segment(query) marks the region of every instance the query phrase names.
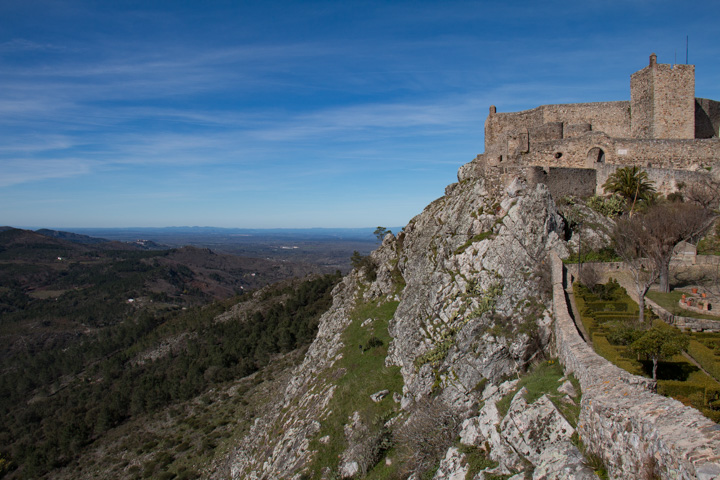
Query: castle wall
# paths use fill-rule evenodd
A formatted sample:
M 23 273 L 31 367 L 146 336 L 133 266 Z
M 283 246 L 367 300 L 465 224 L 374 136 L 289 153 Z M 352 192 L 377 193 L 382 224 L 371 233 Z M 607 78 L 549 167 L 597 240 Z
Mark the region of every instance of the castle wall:
M 517 136 L 519 132 L 529 131 L 531 141 L 546 141 L 574 137 L 590 131 L 600 131 L 615 137 L 628 137 L 630 125 L 630 102 L 620 101 L 616 102 L 603 102 L 551 105 L 545 105 L 519 112 L 499 113 L 492 107 L 485 123 L 485 152 L 494 156 L 515 154 L 513 148 L 507 149 L 507 138 Z
M 554 328 L 557 353 L 567 372 L 573 373 L 580 383 L 582 392 L 581 411 L 577 429 L 581 439 L 591 452 L 602 457 L 611 478 L 636 478 L 653 466 L 661 479 L 711 479 L 720 476 L 720 432 L 715 423 L 701 415 L 698 411 L 673 399 L 651 393 L 652 380 L 633 375 L 617 367 L 595 353 L 591 347 L 582 340 L 570 315 L 566 299 L 563 263 L 554 252 L 551 259 L 555 324 Z
M 543 122 L 541 107 L 526 111 L 507 113 L 495 113 L 494 107 L 491 107 L 490 113 L 487 118 L 485 124 L 485 150 L 486 154 L 495 155 L 507 154 L 505 146 L 506 138 L 518 130 L 532 128 L 536 126 L 541 126 Z
M 635 165 L 674 169 L 709 167 L 720 161 L 720 139 L 675 140 L 653 139 L 644 140 L 611 138 L 595 132 L 578 137 L 548 142 L 536 142 L 530 136 L 530 150 L 512 160 L 524 165 L 533 165 L 584 168 L 594 168 L 602 163 L 618 165 Z M 602 161 L 598 162 L 598 156 L 590 153 L 593 148 L 600 148 L 604 154 Z
M 711 166 L 720 160 L 720 140 L 716 139 L 690 140 L 664 140 L 660 139 L 648 140 L 628 140 L 622 139 L 614 141 L 615 149 L 608 157 L 608 162 L 620 165 L 635 165 L 674 169 L 682 169 Z
M 696 98 L 695 101 L 695 137 L 699 139 L 710 138 L 716 138 L 720 137 L 720 102 L 708 99 Z
M 631 101 L 546 105 L 520 112 L 500 113 L 492 105 L 485 124 L 485 154 L 479 155 L 473 163 L 463 166 L 458 173 L 459 179 L 483 176 L 496 178 L 503 186 L 515 176 L 521 176 L 531 183 L 545 183 L 556 198 L 568 195 L 585 196 L 599 191 L 607 176 L 620 166 L 636 165 L 646 170 L 660 193 L 667 194 L 676 191 L 678 182 L 692 183 L 698 177 L 696 171 L 717 167 L 720 162 L 720 101 L 694 98 L 694 65 L 658 64 L 656 54 L 651 54 L 649 65 L 631 76 Z M 598 169 L 593 174 L 587 169 Z
M 462 181 L 471 178 L 484 178 L 485 186 L 492 195 L 498 197 L 502 195 L 502 191 L 514 180 L 519 177 L 525 180 L 530 188 L 540 183 L 546 184 L 553 198 L 557 199 L 567 196 L 585 197 L 595 194 L 597 182 L 597 173 L 595 169 L 577 168 L 507 165 L 490 165 L 476 160 L 465 165 L 458 171 L 458 180 Z
M 458 181 L 470 178 L 485 178 L 488 186 L 497 186 L 497 190 L 492 194 L 501 195 L 501 191 L 517 177 L 525 179 L 529 185 L 545 183 L 555 199 L 559 199 L 565 196 L 587 197 L 597 193 L 601 195 L 605 193 L 602 186 L 614 171 L 627 165 L 639 165 L 648 175 L 648 179 L 653 182 L 658 193 L 665 195 L 678 191 L 678 184 L 683 183 L 687 185 L 706 182 L 709 174 L 705 169 L 692 170 L 649 166 L 630 161 L 626 163 L 600 163 L 587 168 L 580 162 L 578 167 L 567 167 L 560 163 L 555 166 L 548 166 L 509 164 L 490 164 L 483 154 L 473 161 L 461 167 L 458 173 Z M 720 149 L 720 140 L 716 144 Z
M 590 123 L 592 132 L 603 132 L 612 137 L 624 138 L 628 136 L 630 125 L 630 101 L 615 101 L 613 102 L 601 102 L 568 104 L 546 105 L 542 107 L 544 122 L 563 122 L 566 128 L 573 125 Z M 566 134 L 562 138 L 570 137 Z
M 678 191 L 678 184 L 683 183 L 687 185 L 707 180 L 708 173 L 704 169 L 699 171 L 668 169 L 649 167 L 641 167 L 648 175 L 648 179 L 653 182 L 658 193 L 665 195 Z M 602 186 L 613 172 L 623 166 L 606 164 L 597 167 L 597 193 L 601 195 L 605 193 Z

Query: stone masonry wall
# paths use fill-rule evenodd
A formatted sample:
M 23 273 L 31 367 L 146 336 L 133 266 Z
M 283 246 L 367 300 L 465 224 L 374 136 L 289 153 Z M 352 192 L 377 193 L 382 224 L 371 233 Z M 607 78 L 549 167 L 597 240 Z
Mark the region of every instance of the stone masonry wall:
M 507 136 L 520 129 L 542 125 L 543 119 L 541 107 L 526 111 L 507 113 L 495 113 L 495 107 L 492 106 L 485 123 L 485 149 L 486 155 L 496 155 L 505 154 L 505 145 Z
M 631 97 L 631 109 L 632 113 L 631 122 L 631 138 L 647 139 L 652 138 L 653 134 L 652 126 L 653 118 L 652 75 L 650 68 L 645 68 L 632 74 L 630 83 Z M 622 135 L 623 138 L 628 135 Z
M 695 113 L 695 134 L 696 138 L 716 138 L 720 137 L 720 102 L 712 100 L 700 98 L 696 98 Z
M 577 124 L 591 124 L 592 131 L 603 132 L 612 137 L 626 137 L 630 126 L 630 101 L 614 101 L 612 102 L 601 102 L 568 104 L 546 105 L 542 107 L 545 122 L 562 122 L 567 126 Z M 566 138 L 570 135 L 565 134 L 562 138 Z
M 664 140 L 652 139 L 648 140 L 620 139 L 611 138 L 603 134 L 594 132 L 578 137 L 546 142 L 537 142 L 530 136 L 530 151 L 515 158 L 515 162 L 526 165 L 558 166 L 584 168 L 594 168 L 598 167 L 597 156 L 591 154 L 591 149 L 600 148 L 605 154 L 604 163 L 619 165 L 635 165 L 679 169 L 710 166 L 720 160 L 720 139 L 674 140 Z
M 631 75 L 631 133 L 633 138 L 651 139 L 695 139 L 695 65 L 683 65 L 657 64 L 657 55 L 651 54 L 649 66 Z
M 604 163 L 596 164 L 591 168 L 585 168 L 581 162 L 576 162 L 577 167 L 551 166 L 524 165 L 510 164 L 489 165 L 482 154 L 479 158 L 461 167 L 458 173 L 458 180 L 482 177 L 489 179 L 488 184 L 506 186 L 517 176 L 524 178 L 530 184 L 545 183 L 555 199 L 570 195 L 580 197 L 586 197 L 595 194 L 605 194 L 602 186 L 614 171 L 626 165 L 635 165 L 633 162 L 612 164 Z M 647 172 L 649 180 L 654 182 L 656 190 L 664 195 L 678 191 L 678 185 L 682 183 L 689 185 L 695 182 L 707 180 L 709 173 L 704 169 L 692 170 L 656 167 L 644 167 L 641 163 L 642 170 Z
M 707 171 L 703 169 L 696 171 L 645 167 L 641 169 L 648 174 L 648 179 L 653 182 L 657 191 L 664 195 L 677 191 L 679 182 L 687 185 L 708 179 L 709 175 Z M 623 167 L 620 165 L 611 165 L 605 164 L 597 167 L 597 194 L 605 194 L 602 186 L 610 175 L 617 169 Z
M 612 479 L 640 478 L 652 468 L 663 479 L 694 479 L 709 480 L 720 476 L 720 426 L 701 415 L 697 410 L 685 406 L 675 400 L 651 393 L 652 381 L 625 372 L 598 355 L 582 340 L 569 313 L 564 286 L 564 267 L 559 257 L 555 253 L 551 257 L 557 353 L 566 370 L 574 374 L 581 384 L 582 398 L 578 434 L 590 451 L 602 457 Z
M 560 132 L 565 127 L 569 131 L 553 138 L 563 138 L 577 136 L 578 130 L 587 131 L 600 131 L 614 137 L 626 137 L 630 127 L 630 101 L 617 101 L 615 102 L 605 102 L 547 105 L 540 106 L 530 110 L 498 114 L 493 106 L 485 122 L 485 152 L 495 154 L 506 154 L 505 138 L 519 131 L 530 130 L 543 131 L 542 127 L 549 123 L 561 123 Z M 540 135 L 540 140 L 548 138 L 544 135 Z
M 546 184 L 554 199 L 559 199 L 567 196 L 571 196 L 583 198 L 594 194 L 596 190 L 597 178 L 597 173 L 595 169 L 575 168 L 551 167 L 546 170 L 547 172 L 546 177 L 542 183 Z
M 695 65 L 680 65 L 656 64 L 655 68 L 654 91 L 654 138 L 671 139 L 695 139 Z
M 518 177 L 532 187 L 540 183 L 546 184 L 553 198 L 557 199 L 570 195 L 578 197 L 585 197 L 595 194 L 597 182 L 597 173 L 595 169 L 575 168 L 504 165 L 488 165 L 482 162 L 473 161 L 460 168 L 458 172 L 458 181 L 474 178 L 484 178 L 486 187 L 492 194 L 499 197 L 507 186 Z

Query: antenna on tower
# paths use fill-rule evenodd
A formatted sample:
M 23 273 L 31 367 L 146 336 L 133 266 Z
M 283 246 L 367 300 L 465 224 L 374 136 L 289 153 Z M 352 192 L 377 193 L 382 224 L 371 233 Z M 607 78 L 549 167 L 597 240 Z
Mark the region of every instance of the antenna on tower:
M 689 40 L 689 36 L 686 35 L 686 66 L 688 63 L 688 50 Z

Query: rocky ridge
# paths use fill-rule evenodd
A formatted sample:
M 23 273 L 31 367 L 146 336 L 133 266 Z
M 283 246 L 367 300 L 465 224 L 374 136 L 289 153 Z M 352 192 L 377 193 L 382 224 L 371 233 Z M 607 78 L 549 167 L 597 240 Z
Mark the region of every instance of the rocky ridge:
M 436 468 L 435 478 L 466 478 L 468 457 L 453 441 L 460 435 L 460 444 L 489 462 L 473 478 L 536 472 L 535 478 L 594 478 L 571 439 L 574 429 L 555 405 L 560 400 L 541 396 L 528 406 L 524 389 L 514 392 L 518 377 L 533 364 L 550 356 L 552 309 L 547 253 L 552 250 L 566 256 L 562 220 L 545 185 L 529 188 L 520 181 L 513 182 L 500 198 L 492 194 L 482 178 L 455 183 L 396 235 L 388 234 L 369 260 L 346 277 L 334 290 L 334 304 L 321 320 L 319 333 L 282 397 L 268 408 L 231 456 L 231 478 L 358 478 L 385 469 L 385 474 L 373 478 L 417 478 Z M 377 382 L 373 374 L 352 385 L 351 377 L 371 355 L 381 355 Z M 430 452 L 410 451 L 416 436 L 447 437 Z M 506 415 L 499 415 L 494 403 L 507 395 L 513 395 Z M 378 391 L 359 392 L 367 383 Z M 566 394 L 569 403 L 578 402 Z

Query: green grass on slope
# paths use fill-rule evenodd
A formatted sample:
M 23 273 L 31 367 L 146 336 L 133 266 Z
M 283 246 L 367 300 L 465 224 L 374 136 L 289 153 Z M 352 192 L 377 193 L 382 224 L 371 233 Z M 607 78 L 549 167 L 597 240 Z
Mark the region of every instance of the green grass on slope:
M 342 338 L 343 343 L 342 358 L 326 374 L 325 381 L 335 383 L 336 389 L 328 407 L 331 413 L 321 423 L 321 429 L 311 443 L 311 449 L 316 450 L 317 454 L 307 473 L 305 478 L 320 478 L 323 468 L 329 468 L 333 472 L 337 472 L 339 467 L 339 456 L 348 447 L 343 428 L 349 421 L 354 412 L 359 412 L 364 423 L 370 427 L 370 435 L 382 436 L 388 434 L 384 429 L 384 423 L 399 409 L 399 405 L 393 401 L 393 393 L 402 393 L 403 382 L 399 367 L 385 367 L 385 360 L 391 338 L 388 331 L 388 324 L 398 306 L 398 302 L 370 302 L 358 305 L 351 316 L 351 323 L 346 329 Z M 381 401 L 375 404 L 369 396 L 381 390 L 389 390 L 389 394 Z M 364 327 L 360 325 L 369 318 L 373 319 L 372 323 Z M 319 440 L 329 435 L 329 441 L 324 443 Z M 382 451 L 377 456 L 382 458 Z
M 558 393 L 558 388 L 563 384 L 559 380 L 564 377 L 563 366 L 554 359 L 552 359 L 537 365 L 521 378 L 515 390 L 509 393 L 498 402 L 496 406 L 503 417 L 507 414 L 513 397 L 517 391 L 524 387 L 528 390 L 525 399 L 529 405 L 546 394 L 563 415 L 575 427 L 579 416 L 579 395 L 581 391 L 579 383 L 571 374 L 567 376 L 578 394 L 575 405 L 568 404 L 560 401 L 564 394 Z

